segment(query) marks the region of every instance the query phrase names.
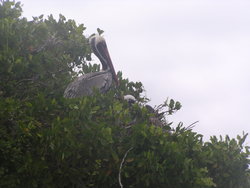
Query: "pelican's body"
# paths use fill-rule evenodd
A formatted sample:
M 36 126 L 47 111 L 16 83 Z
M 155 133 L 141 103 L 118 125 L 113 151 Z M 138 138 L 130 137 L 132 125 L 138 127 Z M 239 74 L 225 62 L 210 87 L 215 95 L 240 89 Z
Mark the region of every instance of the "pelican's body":
M 106 71 L 101 71 L 103 72 L 94 72 L 86 74 L 83 75 L 77 78 L 76 79 L 76 80 L 68 85 L 64 93 L 64 97 L 69 98 L 75 98 L 79 97 L 92 95 L 94 90 L 95 89 L 99 90 L 102 93 L 106 92 L 110 87 L 112 83 L 112 75 L 110 72 Z
M 99 90 L 101 93 L 105 93 L 111 86 L 113 78 L 114 79 L 116 84 L 118 84 L 118 80 L 109 55 L 106 44 L 105 40 L 100 36 L 96 35 L 90 38 L 90 45 L 92 50 L 94 54 L 98 57 L 102 64 L 103 70 L 99 72 L 93 72 L 85 74 L 77 78 L 65 88 L 64 97 L 69 98 L 73 98 L 92 95 L 95 89 Z

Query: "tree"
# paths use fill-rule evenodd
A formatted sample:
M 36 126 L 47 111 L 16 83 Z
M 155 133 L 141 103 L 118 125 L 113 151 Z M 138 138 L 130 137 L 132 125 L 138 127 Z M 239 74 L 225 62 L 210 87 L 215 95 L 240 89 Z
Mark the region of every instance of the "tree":
M 59 20 L 55 20 L 52 15 L 45 19 L 41 16 L 35 17 L 30 21 L 21 17 L 22 10 L 19 3 L 8 1 L 1 1 L 0 6 L 0 130 L 0 187 L 123 187 L 168 187 L 175 188 L 184 187 L 188 188 L 221 187 L 244 188 L 249 187 L 249 154 L 248 147 L 242 147 L 247 135 L 238 136 L 237 140 L 227 138 L 218 140 L 215 136 L 208 142 L 203 142 L 202 135 L 196 133 L 179 123 L 175 129 L 170 127 L 170 123 L 161 115 L 162 126 L 158 127 L 151 120 L 153 114 L 143 107 L 147 101 L 143 94 L 143 85 L 139 82 L 131 82 L 127 79 L 122 79 L 122 73 L 118 73 L 120 84 L 119 88 L 112 87 L 108 93 L 104 94 L 96 93 L 92 96 L 75 99 L 63 99 L 63 92 L 69 82 L 80 74 L 100 70 L 99 65 L 88 63 L 91 58 L 91 52 L 84 34 L 85 29 L 84 25 L 77 25 L 74 20 L 68 20 L 60 14 Z M 181 104 L 172 99 L 159 106 L 160 111 L 167 116 L 180 109 Z M 121 99 L 124 94 L 133 94 L 139 102 L 132 105 Z

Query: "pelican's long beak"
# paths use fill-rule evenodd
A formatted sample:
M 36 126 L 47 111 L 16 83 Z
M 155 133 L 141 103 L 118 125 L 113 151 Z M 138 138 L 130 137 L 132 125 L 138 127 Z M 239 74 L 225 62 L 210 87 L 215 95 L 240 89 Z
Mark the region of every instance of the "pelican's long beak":
M 105 54 L 107 58 L 108 67 L 109 67 L 111 72 L 113 76 L 113 78 L 117 86 L 119 85 L 119 83 L 115 70 L 111 59 L 107 48 L 104 48 L 107 50 L 104 50 Z
M 109 54 L 107 46 L 104 40 L 102 44 L 101 42 L 100 48 L 101 47 L 100 49 L 102 53 L 105 57 L 103 58 L 105 58 L 108 65 L 108 68 L 109 66 L 111 72 L 116 85 L 118 86 L 119 84 L 118 78 L 116 74 L 115 69 L 114 69 L 112 61 Z

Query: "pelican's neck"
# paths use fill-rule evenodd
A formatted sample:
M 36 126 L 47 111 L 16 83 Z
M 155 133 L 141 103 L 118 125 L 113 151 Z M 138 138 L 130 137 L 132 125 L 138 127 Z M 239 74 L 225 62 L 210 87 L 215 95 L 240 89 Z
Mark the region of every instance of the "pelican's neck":
M 94 54 L 98 57 L 102 64 L 102 70 L 105 71 L 111 72 L 112 75 L 117 85 L 118 85 L 118 80 L 112 63 L 107 47 L 106 43 L 103 37 L 102 37 L 98 35 L 94 35 L 94 36 L 90 38 L 90 42 L 91 48 Z
M 102 70 L 106 70 L 109 69 L 108 63 L 106 58 L 104 56 L 104 48 L 106 48 L 106 43 L 104 39 L 104 38 L 99 35 L 95 34 L 97 35 L 92 36 L 90 39 L 90 45 L 93 52 L 98 58 L 100 61 L 102 65 Z

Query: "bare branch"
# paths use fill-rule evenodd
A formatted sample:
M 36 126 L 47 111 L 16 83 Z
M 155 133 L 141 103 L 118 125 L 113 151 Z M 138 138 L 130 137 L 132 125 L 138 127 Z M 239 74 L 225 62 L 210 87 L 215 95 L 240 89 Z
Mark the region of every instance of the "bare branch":
M 193 129 L 194 125 L 200 121 L 195 121 L 195 122 L 189 125 L 186 129 Z
M 129 152 L 130 151 L 134 148 L 132 146 L 131 149 L 130 147 L 128 151 L 127 149 L 127 151 L 123 157 L 123 158 L 120 165 L 119 174 L 119 184 L 121 188 L 123 188 L 123 186 L 121 182 L 121 175 L 122 167 L 126 157 Z
M 38 53 L 44 50 L 49 47 L 53 47 L 58 44 L 61 43 L 61 40 L 55 36 L 58 34 L 56 33 L 52 34 L 49 34 L 49 35 L 46 41 L 44 41 L 44 42 L 41 46 L 37 47 L 36 48 L 31 50 L 31 53 L 34 54 Z

